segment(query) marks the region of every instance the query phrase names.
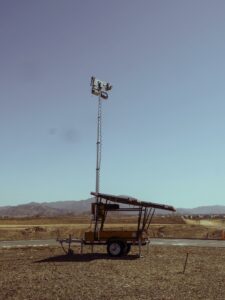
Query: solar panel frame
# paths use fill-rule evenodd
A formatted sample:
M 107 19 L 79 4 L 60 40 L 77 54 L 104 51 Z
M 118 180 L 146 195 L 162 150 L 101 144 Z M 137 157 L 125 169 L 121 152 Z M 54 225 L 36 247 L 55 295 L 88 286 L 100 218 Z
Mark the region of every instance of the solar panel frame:
M 108 194 L 91 192 L 91 196 L 92 195 L 99 198 L 103 198 L 103 199 L 118 203 L 126 204 L 128 205 L 132 205 L 140 207 L 150 207 L 158 209 L 166 210 L 175 212 L 176 210 L 173 206 L 162 204 L 150 202 L 141 201 L 135 198 L 131 197 L 123 196 L 119 196 Z

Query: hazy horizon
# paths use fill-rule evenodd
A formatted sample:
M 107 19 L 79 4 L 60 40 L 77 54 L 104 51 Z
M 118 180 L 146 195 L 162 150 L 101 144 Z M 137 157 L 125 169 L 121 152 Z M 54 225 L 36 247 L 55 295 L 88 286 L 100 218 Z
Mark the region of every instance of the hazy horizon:
M 22 203 L 12 205 L 10 204 L 4 205 L 0 205 L 0 208 L 8 206 L 14 206 L 25 205 L 34 203 L 35 204 L 46 204 L 46 205 L 59 202 L 73 202 L 86 201 L 96 198 L 94 197 L 91 198 L 83 199 L 70 200 L 66 200 L 48 201 L 30 201 Z M 186 207 L 184 206 L 176 207 L 176 209 L 195 209 L 201 207 L 225 207 L 225 205 L 221 204 L 222 205 L 214 204 L 212 205 L 204 205 L 198 206 Z M 161 204 L 165 204 L 167 203 L 163 203 Z M 142 200 L 141 198 L 140 200 Z

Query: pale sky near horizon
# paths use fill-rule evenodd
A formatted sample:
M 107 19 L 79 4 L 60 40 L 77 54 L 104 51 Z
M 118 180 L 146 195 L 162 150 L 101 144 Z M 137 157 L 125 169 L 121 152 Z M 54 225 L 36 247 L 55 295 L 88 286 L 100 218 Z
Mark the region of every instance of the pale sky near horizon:
M 113 87 L 108 100 L 103 103 L 103 146 L 102 150 L 101 191 L 107 193 L 133 196 L 143 200 L 170 204 L 176 207 L 194 207 L 202 205 L 225 205 L 225 70 L 225 1 L 219 0 L 153 0 L 116 0 L 112 1 L 94 0 L 38 0 L 0 0 L 0 187 L 0 205 L 16 205 L 20 203 L 87 199 L 95 188 L 97 98 L 91 95 L 89 83 L 92 75 L 111 83 Z

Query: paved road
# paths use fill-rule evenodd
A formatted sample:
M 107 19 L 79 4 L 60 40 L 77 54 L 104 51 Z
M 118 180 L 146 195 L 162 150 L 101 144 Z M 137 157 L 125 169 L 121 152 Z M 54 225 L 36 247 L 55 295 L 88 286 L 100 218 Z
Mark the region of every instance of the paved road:
M 224 247 L 225 249 L 225 240 L 202 240 L 182 239 L 151 239 L 151 244 L 153 245 L 178 246 L 191 246 L 210 247 Z M 60 244 L 55 240 L 50 239 L 48 240 L 29 240 L 7 241 L 0 241 L 0 248 L 11 248 L 30 247 L 39 247 L 56 246 Z
M 209 247 L 225 247 L 225 240 L 207 240 L 189 239 L 151 239 L 151 244 L 154 245 L 162 245 L 181 246 L 192 246 Z

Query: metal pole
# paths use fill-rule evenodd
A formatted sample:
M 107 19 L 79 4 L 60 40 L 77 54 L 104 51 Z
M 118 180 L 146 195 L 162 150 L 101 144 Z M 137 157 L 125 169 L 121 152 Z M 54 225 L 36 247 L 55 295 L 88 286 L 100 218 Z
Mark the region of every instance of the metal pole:
M 183 270 L 183 275 L 185 272 L 188 259 L 189 253 L 187 253 L 186 256 L 185 262 Z
M 100 172 L 101 154 L 101 97 L 99 94 L 98 103 L 98 109 L 97 126 L 97 144 L 96 142 L 97 149 L 96 166 L 96 191 L 97 195 L 99 193 L 100 179 Z M 96 197 L 96 202 L 98 202 L 98 200 Z
M 100 193 L 99 192 L 100 180 L 100 173 L 101 155 L 101 95 L 99 95 L 98 102 L 98 107 L 97 126 L 97 141 L 96 146 L 97 150 L 96 162 L 96 194 Z M 94 216 L 95 222 L 94 230 L 95 238 L 97 238 L 96 235 L 96 233 L 98 229 L 98 207 L 96 206 L 95 208 L 95 212 Z M 100 197 L 96 196 L 96 204 L 99 202 L 99 198 Z
M 139 258 L 141 258 L 142 257 L 141 252 L 141 244 L 142 246 L 141 241 L 141 237 L 140 235 L 138 240 L 139 252 Z

